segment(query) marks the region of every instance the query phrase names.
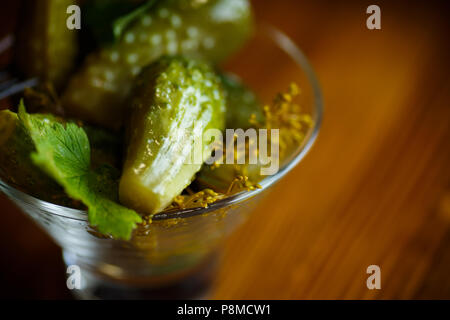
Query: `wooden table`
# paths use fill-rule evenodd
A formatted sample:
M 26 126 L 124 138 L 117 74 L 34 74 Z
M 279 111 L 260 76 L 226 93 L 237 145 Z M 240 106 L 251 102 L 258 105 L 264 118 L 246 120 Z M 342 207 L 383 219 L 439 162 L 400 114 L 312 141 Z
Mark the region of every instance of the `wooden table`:
M 325 104 L 325 116 L 321 133 L 312 151 L 292 173 L 277 185 L 244 226 L 237 231 L 226 244 L 224 257 L 214 289 L 214 297 L 224 299 L 295 299 L 450 298 L 450 98 L 448 5 L 439 2 L 377 1 L 382 13 L 382 30 L 368 30 L 365 25 L 367 6 L 372 3 L 313 1 L 260 1 L 254 1 L 257 17 L 278 26 L 295 40 L 308 56 L 316 70 L 323 89 Z M 58 248 L 23 215 L 1 196 L 2 222 L 0 226 L 0 279 L 3 289 L 1 294 L 9 297 L 68 298 Z M 381 290 L 368 290 L 366 267 L 373 264 L 381 267 Z

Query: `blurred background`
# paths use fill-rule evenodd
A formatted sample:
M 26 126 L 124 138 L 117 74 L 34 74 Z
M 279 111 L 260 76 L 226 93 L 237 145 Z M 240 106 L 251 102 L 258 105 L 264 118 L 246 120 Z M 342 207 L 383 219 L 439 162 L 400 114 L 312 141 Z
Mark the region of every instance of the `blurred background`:
M 266 1 L 253 1 L 256 17 L 277 26 L 294 40 L 309 58 L 321 83 L 325 105 L 325 116 L 321 132 L 313 149 L 294 171 L 278 184 L 250 218 L 226 243 L 224 257 L 214 284 L 213 298 L 224 299 L 380 299 L 450 298 L 450 71 L 448 1 L 303 1 L 291 0 Z M 72 298 L 65 285 L 64 268 L 59 248 L 24 215 L 0 194 L 0 278 L 2 298 Z M 14 30 L 14 21 L 18 14 L 16 2 L 2 2 L 0 13 L 0 37 Z M 376 3 L 381 9 L 381 30 L 367 30 L 366 25 L 366 7 Z M 381 267 L 381 290 L 370 290 L 366 287 L 367 267 L 374 264 Z M 10 58 L 4 54 L 0 60 L 2 64 Z M 261 81 L 277 81 L 269 78 Z

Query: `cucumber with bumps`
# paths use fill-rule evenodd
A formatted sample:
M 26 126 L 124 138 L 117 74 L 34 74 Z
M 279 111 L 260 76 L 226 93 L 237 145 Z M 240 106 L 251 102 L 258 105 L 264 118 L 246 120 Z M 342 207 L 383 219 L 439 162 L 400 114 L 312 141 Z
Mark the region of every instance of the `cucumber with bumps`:
M 203 133 L 209 129 L 223 130 L 225 119 L 225 102 L 218 77 L 208 65 L 194 60 L 172 57 L 163 57 L 145 69 L 137 79 L 131 104 L 133 109 L 127 130 L 127 152 L 119 189 L 120 200 L 124 205 L 146 214 L 153 214 L 162 210 L 191 183 L 195 175 L 200 169 L 204 160 L 211 154 L 212 146 L 207 142 L 203 143 Z M 192 154 L 198 150 L 201 154 L 200 161 L 195 161 Z M 202 143 L 200 149 L 194 149 L 199 138 Z
M 68 7 L 76 3 L 76 1 L 70 0 L 27 0 L 24 4 L 25 11 L 23 17 L 20 21 L 20 26 L 18 34 L 18 42 L 16 61 L 19 68 L 26 76 L 35 76 L 40 77 L 43 81 L 48 81 L 54 84 L 56 88 L 62 88 L 66 82 L 68 77 L 74 66 L 78 50 L 77 37 L 77 31 L 68 29 L 66 25 L 66 21 L 69 16 L 66 12 Z
M 222 61 L 241 46 L 251 33 L 252 25 L 252 15 L 249 0 L 211 0 L 207 1 L 177 0 L 158 1 L 144 14 L 140 15 L 127 29 L 122 35 L 118 42 L 106 48 L 100 50 L 88 56 L 82 68 L 72 79 L 63 96 L 63 104 L 70 114 L 81 119 L 112 128 L 119 128 L 123 123 L 123 115 L 126 111 L 125 100 L 130 91 L 134 79 L 144 67 L 163 55 L 174 55 L 178 54 L 205 60 L 215 63 Z

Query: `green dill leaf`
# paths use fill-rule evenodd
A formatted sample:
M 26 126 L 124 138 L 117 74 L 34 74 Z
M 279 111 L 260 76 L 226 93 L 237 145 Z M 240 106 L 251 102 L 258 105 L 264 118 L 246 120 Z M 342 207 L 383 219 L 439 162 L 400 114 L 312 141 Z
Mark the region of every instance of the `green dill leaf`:
M 135 21 L 144 14 L 153 6 L 156 1 L 157 0 L 149 0 L 137 8 L 126 15 L 123 16 L 119 18 L 113 22 L 113 32 L 115 40 L 119 39 L 128 26 Z
M 96 42 L 88 45 L 107 45 L 114 42 L 114 31 L 113 33 L 114 21 L 128 14 L 140 6 L 141 6 L 144 1 L 140 0 L 131 1 L 117 0 L 92 0 L 88 1 L 84 1 L 81 9 L 82 15 L 82 24 L 83 22 L 82 32 L 83 42 L 92 41 Z
M 70 197 L 83 202 L 88 208 L 89 223 L 97 228 L 101 233 L 109 234 L 116 238 L 129 239 L 133 230 L 142 219 L 136 212 L 118 204 L 118 171 L 109 166 L 102 166 L 94 170 L 91 167 L 89 139 L 84 130 L 73 123 L 64 124 L 27 113 L 21 101 L 18 114 L 19 119 L 34 143 L 36 151 L 31 154 L 32 162 L 59 183 Z

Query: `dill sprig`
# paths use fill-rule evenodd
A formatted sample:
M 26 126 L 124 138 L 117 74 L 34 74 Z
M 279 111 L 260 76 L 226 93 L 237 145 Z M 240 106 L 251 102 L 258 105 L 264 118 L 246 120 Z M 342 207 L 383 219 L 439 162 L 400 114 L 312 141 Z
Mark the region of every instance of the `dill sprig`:
M 265 105 L 263 109 L 265 117 L 265 123 L 261 125 L 256 123 L 260 128 L 265 128 L 269 130 L 274 129 L 279 129 L 279 147 L 281 160 L 283 158 L 293 145 L 298 145 L 302 143 L 305 138 L 306 131 L 313 125 L 313 121 L 310 115 L 303 112 L 300 106 L 293 100 L 302 93 L 299 88 L 295 83 L 291 83 L 287 92 L 277 94 L 272 104 L 270 105 Z M 271 135 L 269 131 L 268 137 L 270 139 Z
M 274 99 L 272 104 L 263 106 L 264 118 L 264 122 L 257 122 L 255 113 L 251 115 L 249 120 L 253 127 L 259 129 L 267 129 L 269 142 L 271 137 L 270 130 L 275 129 L 279 129 L 279 137 L 278 142 L 281 162 L 291 148 L 296 145 L 300 145 L 305 138 L 306 132 L 314 123 L 310 115 L 303 112 L 300 106 L 293 100 L 302 93 L 295 83 L 291 83 L 287 92 L 277 94 Z M 229 185 L 222 192 L 213 190 L 214 186 L 212 185 L 195 193 L 188 188 L 185 194 L 180 195 L 175 198 L 173 202 L 165 211 L 171 211 L 175 209 L 183 209 L 199 207 L 205 207 L 217 201 L 238 193 L 246 191 L 250 191 L 261 187 L 255 179 L 250 179 L 247 165 L 235 164 L 230 165 L 233 169 L 230 173 L 234 175 Z M 225 146 L 221 146 L 222 152 L 222 160 L 217 161 L 210 165 L 208 169 L 216 170 L 225 164 L 224 158 L 226 154 Z M 250 144 L 257 142 L 249 139 L 246 142 L 246 154 L 248 154 Z M 236 151 L 234 156 L 236 161 L 239 154 Z M 254 152 L 258 152 L 258 148 L 256 148 Z M 202 181 L 203 185 L 208 184 Z

